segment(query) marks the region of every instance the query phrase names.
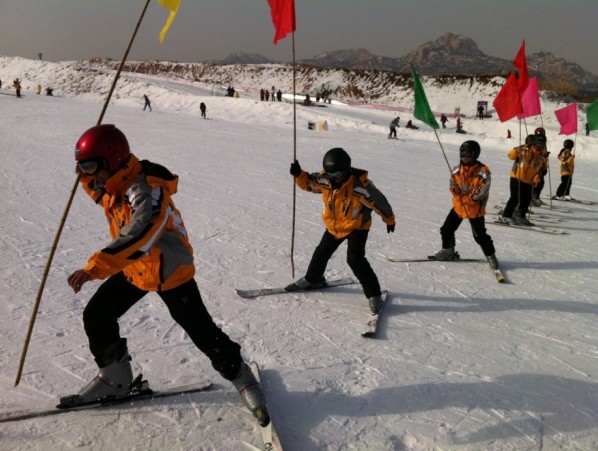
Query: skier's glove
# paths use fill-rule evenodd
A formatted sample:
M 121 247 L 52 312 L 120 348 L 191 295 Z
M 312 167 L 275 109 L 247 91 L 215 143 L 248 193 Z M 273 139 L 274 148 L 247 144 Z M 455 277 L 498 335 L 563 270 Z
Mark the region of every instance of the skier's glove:
M 302 169 L 298 161 L 296 160 L 291 164 L 290 169 L 290 174 L 295 177 L 297 177 L 301 175 L 302 171 Z
M 395 223 L 391 223 L 393 224 L 387 224 L 387 233 L 394 233 L 395 229 Z

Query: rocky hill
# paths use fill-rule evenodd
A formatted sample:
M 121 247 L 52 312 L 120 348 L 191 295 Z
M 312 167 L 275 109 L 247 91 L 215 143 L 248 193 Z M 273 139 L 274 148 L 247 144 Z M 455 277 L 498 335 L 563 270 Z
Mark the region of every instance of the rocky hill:
M 481 51 L 473 40 L 464 36 L 451 33 L 445 33 L 436 39 L 425 43 L 401 58 L 392 58 L 375 55 L 365 49 L 339 50 L 319 54 L 310 59 L 299 60 L 300 64 L 324 68 L 371 70 L 395 72 L 401 74 L 409 73 L 411 64 L 415 66 L 421 75 L 455 75 L 459 76 L 494 75 L 506 76 L 513 70 L 512 61 L 490 56 Z M 595 96 L 598 92 L 598 76 L 584 69 L 579 65 L 558 57 L 548 52 L 540 52 L 527 56 L 528 68 L 532 76 L 537 76 L 541 84 L 550 89 L 564 89 L 577 92 L 580 96 Z M 229 58 L 227 64 L 234 62 L 247 63 Z M 253 63 L 263 62 L 254 59 Z

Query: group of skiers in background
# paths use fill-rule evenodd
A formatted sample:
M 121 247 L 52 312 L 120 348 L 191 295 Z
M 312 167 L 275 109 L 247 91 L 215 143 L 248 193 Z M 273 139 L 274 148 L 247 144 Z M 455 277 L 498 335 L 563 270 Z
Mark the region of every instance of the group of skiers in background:
M 260 100 L 263 101 L 269 101 L 271 97 L 272 102 L 276 101 L 281 102 L 282 100 L 282 92 L 279 88 L 277 92 L 274 86 L 272 86 L 271 90 L 265 89 L 260 89 Z
M 23 97 L 21 93 L 22 89 L 22 84 L 20 78 L 14 78 L 12 86 L 15 90 L 16 98 L 21 98 Z M 42 91 L 42 87 L 39 83 L 34 86 L 34 92 L 39 95 Z M 47 87 L 46 90 L 46 96 L 53 96 L 53 88 Z M 0 90 L 2 87 L 2 81 L 0 78 Z
M 399 128 L 400 119 L 401 118 L 397 116 L 390 121 L 389 128 L 389 132 L 388 139 L 397 139 L 397 128 Z M 460 117 L 457 117 L 456 124 L 456 133 L 465 134 L 467 133 L 463 129 L 463 123 Z M 413 124 L 412 120 L 410 118 L 404 128 L 416 130 L 420 128 Z M 441 116 L 440 120 L 443 128 L 446 128 L 446 124 L 448 120 L 447 116 L 443 113 Z
M 486 232 L 484 216 L 489 192 L 491 176 L 489 168 L 478 161 L 481 150 L 479 143 L 470 139 L 460 146 L 460 165 L 454 168 L 450 182 L 450 190 L 453 195 L 453 206 L 440 230 L 442 243 L 442 249 L 430 258 L 438 260 L 452 260 L 460 258 L 455 250 L 455 232 L 464 218 L 469 220 L 475 241 L 479 244 L 492 269 L 498 269 L 498 263 L 491 237 Z M 539 206 L 545 203 L 539 198 L 544 186 L 544 178 L 549 169 L 546 133 L 543 127 L 537 127 L 534 133 L 526 137 L 525 144 L 512 149 L 508 154 L 508 158 L 514 161 L 510 174 L 510 196 L 499 220 L 505 223 L 523 226 L 534 226 L 526 217 L 531 204 Z M 561 182 L 553 199 L 558 200 L 571 200 L 570 191 L 574 169 L 574 142 L 570 139 L 566 139 L 558 156 L 560 164 Z M 389 125 L 390 131 L 388 138 L 396 138 L 400 117 L 395 117 Z M 463 133 L 461 117 L 457 117 L 457 133 Z M 441 118 L 442 127 L 446 128 L 447 117 L 442 113 Z M 483 114 L 482 106 L 479 113 Z
M 514 161 L 510 174 L 510 197 L 503 211 L 501 221 L 508 223 L 513 223 L 518 225 L 529 226 L 533 225 L 526 217 L 530 204 L 537 206 L 544 204 L 540 197 L 544 184 L 544 178 L 549 168 L 549 153 L 547 149 L 547 140 L 544 128 L 538 126 L 533 133 L 526 137 L 525 144 L 515 147 L 509 152 L 508 157 Z M 571 200 L 570 192 L 574 167 L 574 156 L 573 152 L 574 142 L 570 139 L 566 139 L 563 143 L 563 147 L 557 157 L 560 163 L 561 182 L 553 199 L 560 200 Z
M 150 112 L 152 111 L 151 102 L 149 98 L 145 93 L 143 96 L 144 101 L 144 105 L 143 110 L 144 112 L 148 107 Z M 201 116 L 203 119 L 207 119 L 206 113 L 207 109 L 206 104 L 202 101 L 200 104 L 200 108 Z

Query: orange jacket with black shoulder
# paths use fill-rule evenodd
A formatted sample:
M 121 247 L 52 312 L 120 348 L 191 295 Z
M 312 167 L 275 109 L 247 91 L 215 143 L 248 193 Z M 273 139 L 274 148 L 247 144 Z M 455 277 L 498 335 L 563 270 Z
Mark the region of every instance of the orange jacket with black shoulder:
M 304 171 L 295 179 L 298 187 L 304 190 L 316 193 L 321 193 L 324 204 L 324 209 L 322 213 L 322 217 L 328 231 L 337 238 L 343 238 L 356 230 L 369 230 L 372 222 L 371 215 L 372 209 L 379 215 L 386 224 L 395 224 L 395 216 L 391 207 L 385 196 L 380 192 L 368 178 L 368 172 L 360 169 L 351 168 L 351 174 L 347 180 L 338 187 L 334 187 L 334 185 L 326 175 L 324 171 L 310 174 Z
M 545 163 L 545 160 L 542 155 L 541 151 L 532 146 L 522 145 L 512 149 L 508 154 L 509 159 L 514 160 L 514 163 L 510 173 L 510 176 L 524 183 L 535 185 L 540 181 L 540 173 L 544 167 Z
M 560 171 L 562 176 L 572 175 L 574 172 L 574 163 L 575 155 L 568 149 L 563 148 L 559 153 L 558 158 L 560 161 Z
M 485 215 L 485 207 L 488 200 L 491 181 L 491 174 L 489 168 L 481 162 L 476 161 L 473 165 L 469 166 L 460 165 L 453 169 L 450 185 L 450 190 L 453 195 L 453 208 L 460 217 L 466 219 L 481 217 Z
M 127 163 L 107 181 L 104 186 L 93 186 L 94 180 L 90 175 L 81 179 L 82 186 L 95 201 L 103 206 L 112 240 L 107 246 L 93 254 L 84 268 L 92 279 L 104 279 L 119 272 L 123 271 L 129 281 L 140 289 L 148 291 L 162 291 L 172 289 L 193 278 L 195 271 L 193 260 L 193 253 L 183 221 L 171 198 L 177 191 L 178 177 L 162 166 L 146 161 L 140 161 L 132 154 Z

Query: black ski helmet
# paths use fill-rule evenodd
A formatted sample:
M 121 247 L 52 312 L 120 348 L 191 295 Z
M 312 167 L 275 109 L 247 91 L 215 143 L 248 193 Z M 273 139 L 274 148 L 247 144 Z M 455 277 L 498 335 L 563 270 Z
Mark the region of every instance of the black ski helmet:
M 341 171 L 341 172 L 346 173 L 348 172 L 351 166 L 351 158 L 345 150 L 341 148 L 333 148 L 326 152 L 323 158 L 323 169 L 328 173 L 333 173 Z
M 528 134 L 525 140 L 525 144 L 529 146 L 531 146 L 534 142 L 535 135 L 530 134 L 529 136 Z
M 563 144 L 563 147 L 566 149 L 572 149 L 574 146 L 574 142 L 570 139 L 566 139 Z
M 471 157 L 473 160 L 477 160 L 480 154 L 481 150 L 480 146 L 478 142 L 473 140 L 469 140 L 462 143 L 459 149 L 460 158 L 467 156 Z
M 534 135 L 532 143 L 532 145 L 538 149 L 542 149 L 546 146 L 547 140 L 545 135 Z

